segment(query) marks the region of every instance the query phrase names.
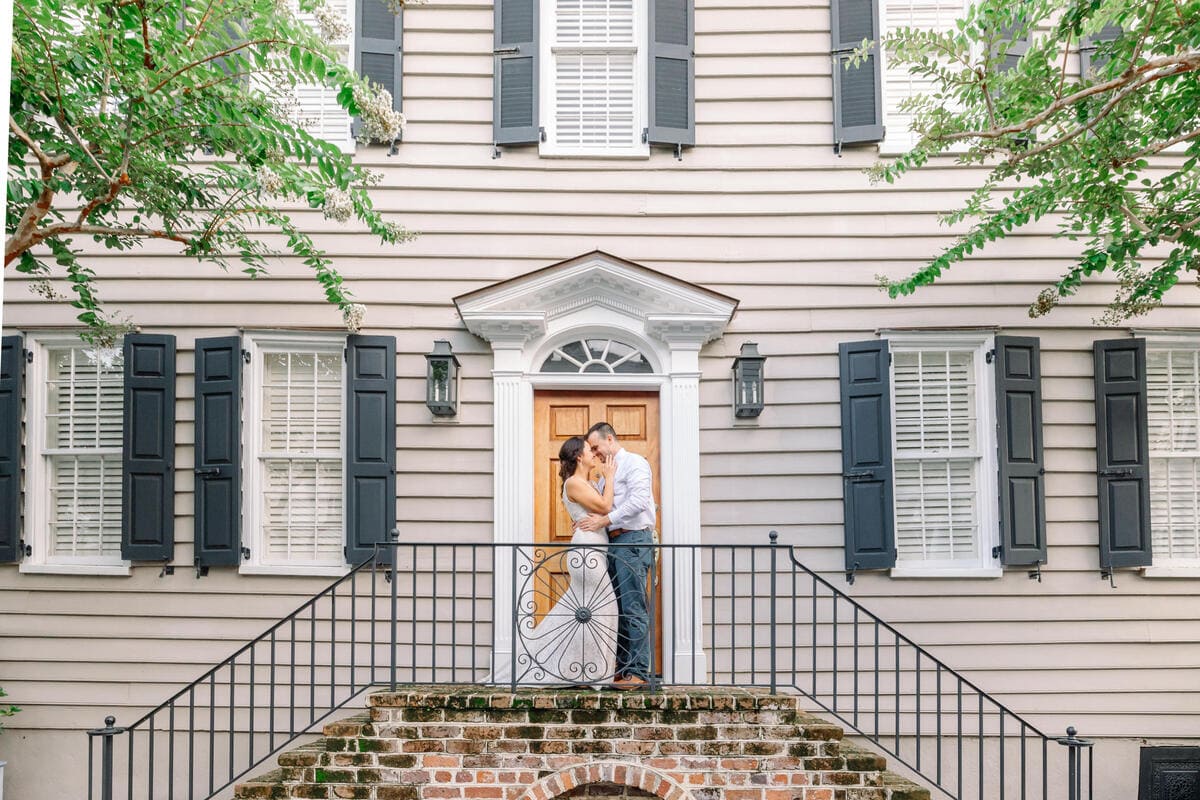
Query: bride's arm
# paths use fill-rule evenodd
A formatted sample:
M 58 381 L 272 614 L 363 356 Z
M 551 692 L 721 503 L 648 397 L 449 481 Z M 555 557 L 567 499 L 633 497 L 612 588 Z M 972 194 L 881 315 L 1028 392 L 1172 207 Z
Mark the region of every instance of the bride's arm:
M 606 514 L 611 511 L 613 502 L 613 486 L 615 482 L 611 479 L 606 479 L 603 496 L 598 492 L 596 488 L 581 478 L 573 476 L 566 481 L 567 497 L 582 506 L 591 513 L 600 514 Z

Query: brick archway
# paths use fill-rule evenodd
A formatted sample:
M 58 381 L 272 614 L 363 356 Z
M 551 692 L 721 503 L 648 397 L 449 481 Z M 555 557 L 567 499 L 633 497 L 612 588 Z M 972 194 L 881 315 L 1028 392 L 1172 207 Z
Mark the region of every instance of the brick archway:
M 608 783 L 640 789 L 664 800 L 694 800 L 693 796 L 677 782 L 666 774 L 650 768 L 626 762 L 598 761 L 565 769 L 539 780 L 528 787 L 518 800 L 550 800 L 585 785 L 599 783 Z

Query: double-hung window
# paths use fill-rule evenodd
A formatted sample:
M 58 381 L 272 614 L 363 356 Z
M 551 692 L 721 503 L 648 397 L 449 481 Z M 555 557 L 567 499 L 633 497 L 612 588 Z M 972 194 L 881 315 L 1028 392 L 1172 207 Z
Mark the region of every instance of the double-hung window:
M 245 510 L 250 556 L 243 566 L 244 571 L 324 573 L 345 571 L 344 470 L 345 369 L 343 357 L 344 337 L 296 336 L 247 336 L 251 375 L 247 391 L 244 455 L 248 489 Z
M 30 549 L 23 569 L 125 574 L 128 564 L 121 558 L 122 530 L 123 357 L 120 349 L 98 349 L 80 341 L 76 333 L 31 338 L 27 344 L 34 356 L 28 368 L 26 422 L 28 448 L 25 496 L 27 543 Z
M 643 110 L 645 103 L 645 5 L 631 0 L 554 0 L 543 3 L 543 29 L 551 33 L 544 37 L 542 105 L 546 113 L 546 139 L 541 152 L 548 155 L 643 155 L 649 151 L 640 134 L 645 126 Z
M 1150 495 L 1151 543 L 1154 567 L 1200 569 L 1200 336 L 1170 340 L 1149 340 L 1147 350 L 1147 406 L 1150 466 Z
M 984 368 L 992 337 L 938 337 L 930 339 L 891 337 L 892 367 L 892 409 L 896 567 L 931 571 L 985 569 L 998 565 L 991 551 L 996 544 L 994 431 L 991 370 Z

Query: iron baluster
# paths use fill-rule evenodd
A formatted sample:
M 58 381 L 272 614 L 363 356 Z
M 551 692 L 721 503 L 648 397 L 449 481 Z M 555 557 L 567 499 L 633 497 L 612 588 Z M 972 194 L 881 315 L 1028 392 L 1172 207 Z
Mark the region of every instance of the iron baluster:
M 839 689 L 838 685 L 839 671 L 838 657 L 839 649 L 837 593 L 831 592 L 832 638 L 832 705 L 834 714 L 838 714 L 838 701 Z
M 770 689 L 772 694 L 777 693 L 777 634 L 776 630 L 777 620 L 777 582 L 776 574 L 777 566 L 776 549 L 778 545 L 778 535 L 777 531 L 771 531 L 769 535 L 771 545 L 770 556 Z
M 853 697 L 852 713 L 854 726 L 858 728 L 859 711 L 859 607 L 853 606 L 853 629 L 853 670 L 852 675 Z

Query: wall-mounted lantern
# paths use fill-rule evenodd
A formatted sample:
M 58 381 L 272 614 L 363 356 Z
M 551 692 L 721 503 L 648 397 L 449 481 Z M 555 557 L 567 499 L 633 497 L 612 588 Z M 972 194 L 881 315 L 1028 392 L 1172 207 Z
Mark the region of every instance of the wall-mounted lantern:
M 451 417 L 457 414 L 460 373 L 460 363 L 452 351 L 450 343 L 444 340 L 436 340 L 433 351 L 426 355 L 428 363 L 427 376 L 427 395 L 426 404 L 433 414 L 440 417 Z
M 756 418 L 762 413 L 764 406 L 764 363 L 766 358 L 759 354 L 756 343 L 742 343 L 740 354 L 733 362 L 733 405 L 736 418 Z

